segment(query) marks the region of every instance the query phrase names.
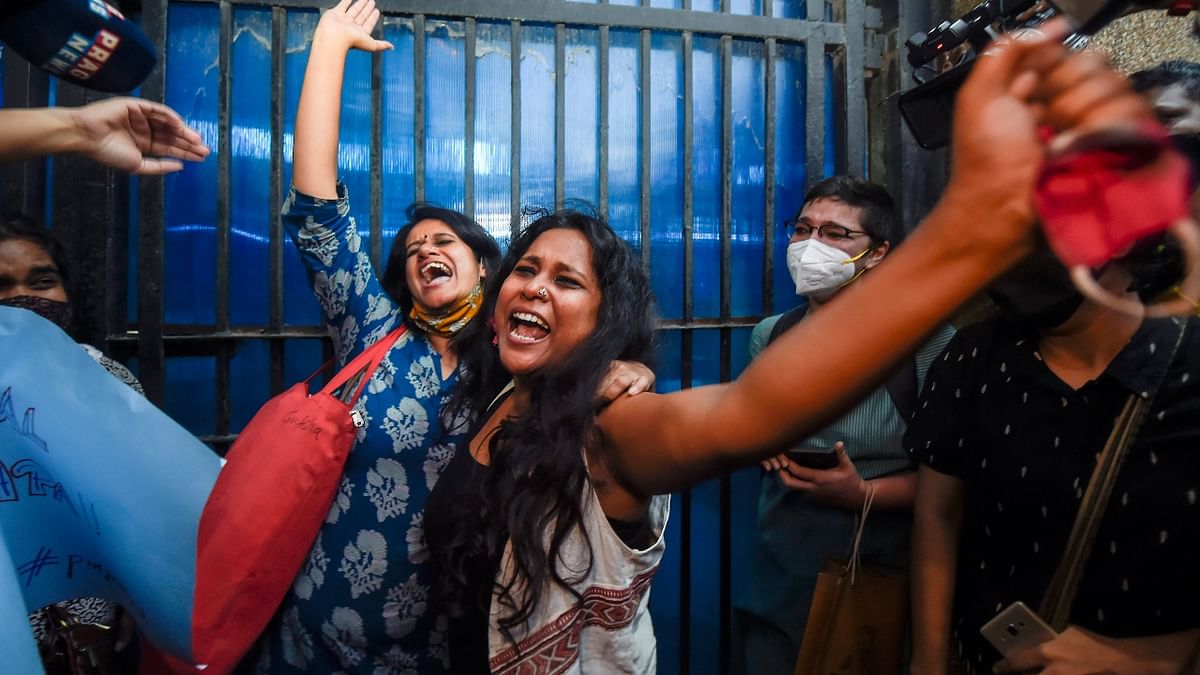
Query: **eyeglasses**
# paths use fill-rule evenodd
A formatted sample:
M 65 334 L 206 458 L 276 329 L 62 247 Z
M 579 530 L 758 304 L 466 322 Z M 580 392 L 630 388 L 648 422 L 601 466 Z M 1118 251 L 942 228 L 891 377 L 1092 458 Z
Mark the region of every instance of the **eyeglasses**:
M 832 224 L 827 224 L 816 227 L 809 226 L 796 219 L 791 219 L 785 222 L 786 233 L 789 238 L 796 238 L 800 240 L 807 240 L 814 232 L 818 239 L 830 241 L 843 241 L 862 236 L 869 236 L 866 232 L 851 230 L 843 226 Z

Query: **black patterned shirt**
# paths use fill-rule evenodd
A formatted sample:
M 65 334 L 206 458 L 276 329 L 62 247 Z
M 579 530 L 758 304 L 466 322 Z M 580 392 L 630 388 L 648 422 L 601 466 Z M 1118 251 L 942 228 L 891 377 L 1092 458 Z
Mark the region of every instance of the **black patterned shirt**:
M 1166 363 L 1180 328 L 1173 318 L 1146 321 L 1100 376 L 1075 391 L 1050 371 L 1037 351 L 1037 338 L 1001 321 L 985 322 L 959 332 L 929 370 L 919 407 L 904 442 L 921 463 L 965 482 L 965 514 L 960 537 L 953 630 L 964 660 L 978 672 L 989 672 L 999 656 L 979 634 L 980 627 L 1016 599 L 1036 609 L 1064 549 L 1083 494 L 1114 421 L 1130 392 L 1145 395 L 1161 377 L 1162 383 L 1118 477 L 1072 610 L 1072 623 L 1106 636 L 1129 637 L 1168 633 L 1200 626 L 1200 439 L 1200 320 L 1191 319 L 1174 359 Z

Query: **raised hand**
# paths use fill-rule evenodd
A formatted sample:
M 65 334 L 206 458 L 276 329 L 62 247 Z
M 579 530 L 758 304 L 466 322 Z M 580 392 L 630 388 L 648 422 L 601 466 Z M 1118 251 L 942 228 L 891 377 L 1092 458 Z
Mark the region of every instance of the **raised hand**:
M 182 170 L 182 160 L 201 161 L 210 153 L 197 132 L 186 125 L 177 113 L 165 105 L 136 98 L 115 98 L 94 103 L 75 109 L 69 109 L 72 125 L 79 136 L 77 152 L 112 168 L 140 175 L 158 175 Z
M 373 38 L 372 34 L 380 18 L 380 12 L 377 8 L 374 0 L 358 0 L 351 5 L 351 0 L 340 0 L 338 4 L 323 13 L 316 30 L 323 36 L 341 40 L 345 47 L 370 52 L 378 52 L 392 49 L 393 45 L 389 42 Z
M 1003 37 L 977 58 L 971 74 L 958 94 L 954 120 L 952 174 L 945 196 L 952 202 L 971 205 L 968 212 L 1011 216 L 1015 218 L 985 218 L 980 227 L 972 228 L 969 235 L 976 244 L 996 242 L 1003 246 L 1029 243 L 1029 226 L 1034 220 L 1032 196 L 1035 178 L 1044 158 L 1046 146 L 1042 133 L 1075 134 L 1101 128 L 1132 127 L 1152 116 L 1145 98 L 1132 92 L 1125 78 L 1108 68 L 1102 57 L 1092 53 L 1070 53 L 1060 42 L 1072 30 L 1065 20 L 1054 20 L 1033 31 Z M 998 222 L 1021 223 L 1020 229 L 997 227 Z

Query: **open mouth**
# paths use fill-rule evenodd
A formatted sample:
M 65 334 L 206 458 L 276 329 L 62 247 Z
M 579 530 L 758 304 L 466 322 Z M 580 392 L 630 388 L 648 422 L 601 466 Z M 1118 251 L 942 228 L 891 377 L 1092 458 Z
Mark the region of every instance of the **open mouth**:
M 549 324 L 540 317 L 531 313 L 518 311 L 511 314 L 509 320 L 509 334 L 515 341 L 530 343 L 543 339 L 551 333 Z
M 450 279 L 452 275 L 450 268 L 445 264 L 439 261 L 431 261 L 425 265 L 420 269 L 420 273 L 427 285 L 432 285 L 443 282 Z

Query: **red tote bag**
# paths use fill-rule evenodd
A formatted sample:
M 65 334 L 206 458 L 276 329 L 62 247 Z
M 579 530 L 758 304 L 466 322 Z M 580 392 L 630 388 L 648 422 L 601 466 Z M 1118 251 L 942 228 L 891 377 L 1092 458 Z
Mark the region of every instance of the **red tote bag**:
M 227 673 L 236 665 L 270 621 L 305 560 L 327 513 L 357 431 L 351 410 L 384 356 L 405 330 L 402 326 L 363 352 L 338 373 L 320 392 L 308 395 L 308 380 L 297 384 L 265 404 L 243 430 L 227 454 L 227 460 L 206 503 L 199 524 L 193 622 L 193 656 L 197 664 L 208 664 L 205 673 Z

